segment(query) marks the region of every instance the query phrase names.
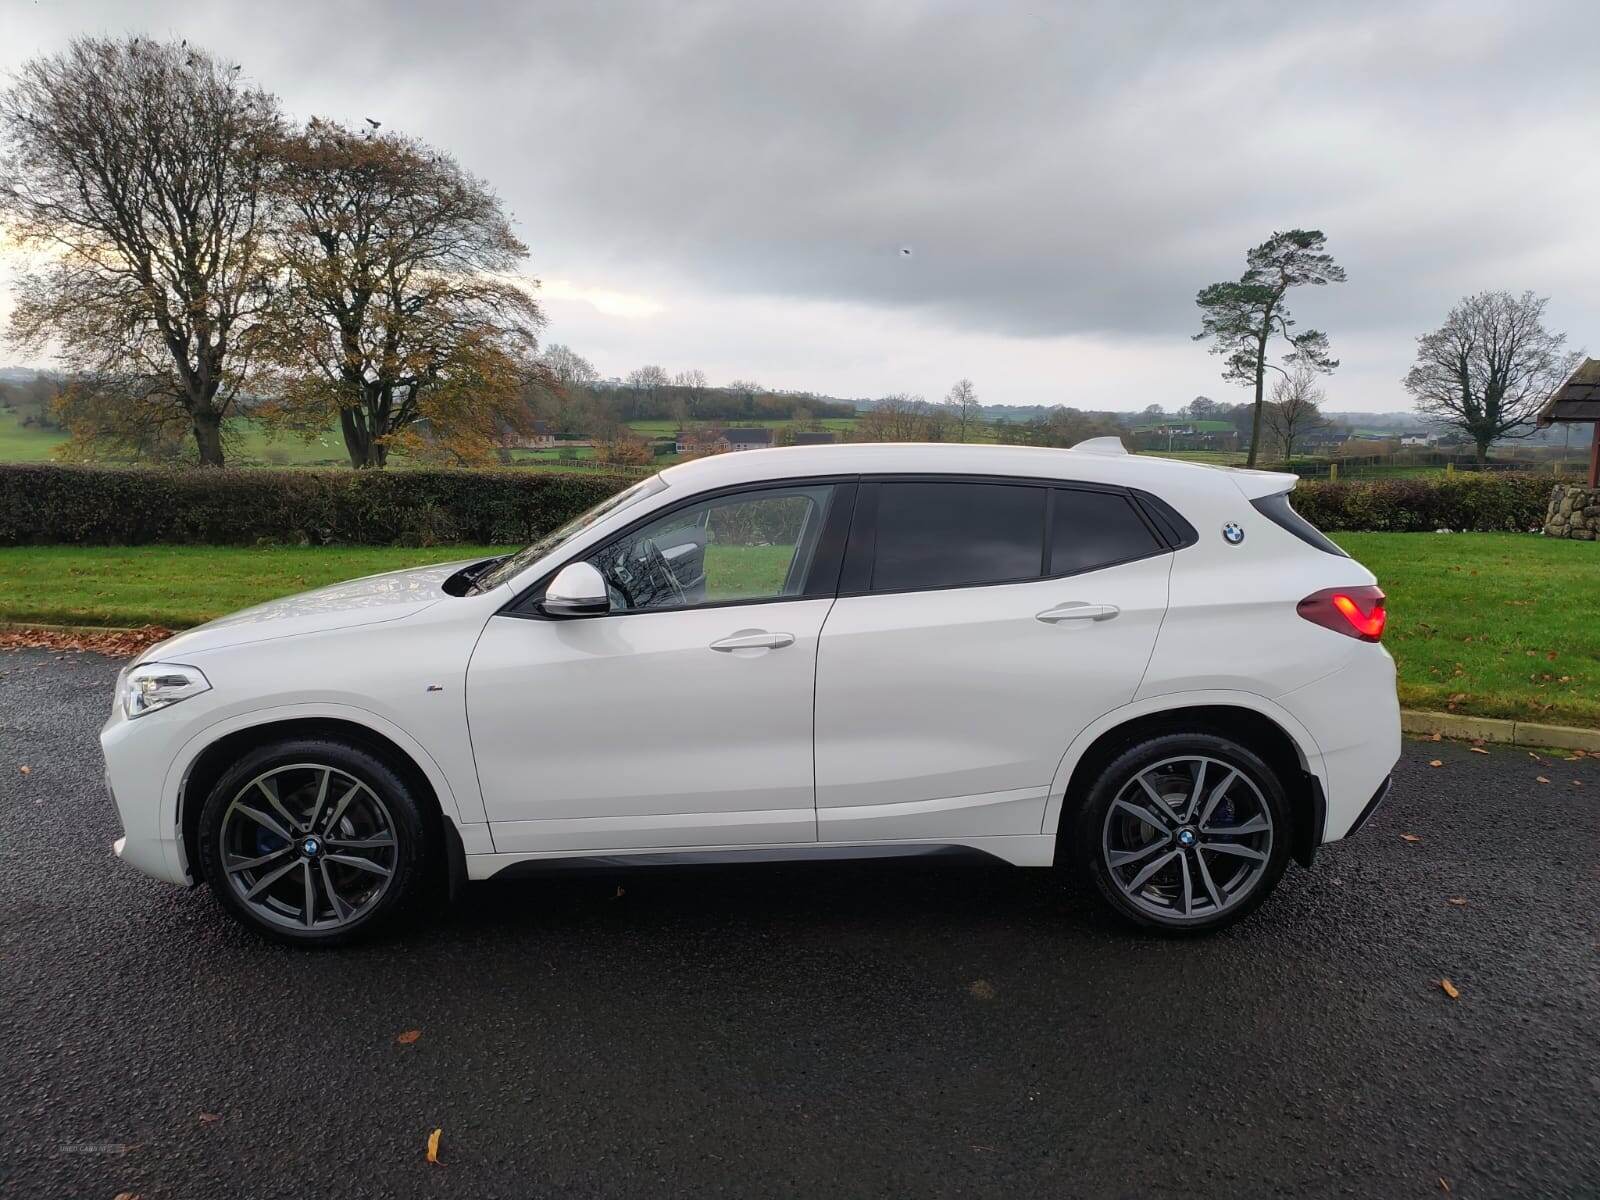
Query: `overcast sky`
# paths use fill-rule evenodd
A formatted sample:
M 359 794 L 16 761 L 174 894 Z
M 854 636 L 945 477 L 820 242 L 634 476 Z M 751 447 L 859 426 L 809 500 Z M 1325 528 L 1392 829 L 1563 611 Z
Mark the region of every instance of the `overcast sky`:
M 1196 290 L 1242 271 L 1245 250 L 1279 228 L 1321 227 L 1350 281 L 1293 296 L 1300 323 L 1326 329 L 1342 365 L 1326 385 L 1331 409 L 1384 410 L 1410 407 L 1400 384 L 1415 342 L 1465 292 L 1530 288 L 1551 298 L 1549 318 L 1579 346 L 1600 347 L 1600 112 L 1600 6 L 1593 3 L 1072 3 L 545 3 L 539 0 L 445 3 L 163 3 L 0 0 L 0 73 L 81 33 L 185 37 L 239 63 L 296 117 L 372 118 L 445 148 L 498 189 L 515 215 L 550 321 L 546 340 L 568 343 L 610 377 L 646 362 L 851 397 L 910 391 L 936 398 L 966 374 L 985 402 L 1125 408 L 1247 398 L 1197 342 Z

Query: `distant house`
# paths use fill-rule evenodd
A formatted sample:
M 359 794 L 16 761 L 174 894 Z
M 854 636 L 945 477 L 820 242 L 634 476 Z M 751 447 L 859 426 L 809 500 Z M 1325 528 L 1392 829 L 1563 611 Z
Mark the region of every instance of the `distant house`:
M 836 443 L 837 435 L 831 431 L 822 431 L 820 432 L 797 432 L 794 436 L 793 445 L 797 446 L 820 445 L 830 445 Z
M 1436 445 L 1438 441 L 1437 435 L 1425 434 L 1411 434 L 1402 436 L 1401 441 L 1402 447 L 1427 447 Z
M 554 427 L 547 421 L 535 420 L 532 424 L 528 435 L 524 443 L 525 448 L 549 448 L 554 446 L 556 440 Z
M 677 454 L 702 454 L 719 452 L 728 448 L 719 429 L 698 428 L 680 428 L 676 431 L 674 446 Z
M 768 448 L 773 444 L 772 430 L 767 427 L 751 427 L 747 428 L 730 428 L 723 431 L 720 442 L 728 451 L 738 451 Z

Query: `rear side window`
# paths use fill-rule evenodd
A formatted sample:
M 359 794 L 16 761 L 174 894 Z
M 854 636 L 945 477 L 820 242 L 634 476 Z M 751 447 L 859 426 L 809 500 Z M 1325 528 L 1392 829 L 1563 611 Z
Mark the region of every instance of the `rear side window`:
M 1126 497 L 1120 494 L 1066 489 L 1054 490 L 1048 573 L 1053 576 L 1086 571 L 1159 553 L 1166 549 Z
M 1041 577 L 1047 488 L 970 482 L 905 482 L 882 483 L 879 494 L 876 527 L 876 552 L 871 585 L 872 591 L 895 591 L 1022 581 Z
M 1287 491 L 1251 500 L 1252 506 L 1264 516 L 1299 539 L 1321 551 L 1342 557 L 1350 557 L 1343 550 L 1292 508 Z

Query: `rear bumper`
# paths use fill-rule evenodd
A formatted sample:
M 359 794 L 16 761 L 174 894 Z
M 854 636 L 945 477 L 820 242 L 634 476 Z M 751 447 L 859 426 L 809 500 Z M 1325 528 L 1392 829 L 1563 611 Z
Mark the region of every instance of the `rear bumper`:
M 1350 837 L 1359 832 L 1386 798 L 1392 788 L 1393 778 L 1392 774 L 1385 778 L 1371 798 L 1345 833 L 1344 837 Z
M 1326 807 L 1320 840 L 1328 843 L 1345 837 L 1367 819 L 1386 793 L 1388 782 L 1401 753 L 1400 713 L 1392 658 L 1380 646 L 1364 646 L 1344 668 L 1282 697 L 1278 701 L 1309 730 L 1321 753 Z

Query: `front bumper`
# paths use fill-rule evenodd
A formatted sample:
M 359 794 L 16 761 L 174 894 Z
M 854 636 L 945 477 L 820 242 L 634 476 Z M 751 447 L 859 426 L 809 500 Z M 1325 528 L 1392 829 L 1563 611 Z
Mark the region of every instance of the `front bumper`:
M 105 784 L 124 831 L 112 844 L 118 858 L 146 874 L 169 883 L 186 884 L 191 882 L 178 834 L 176 794 L 167 795 L 165 783 L 188 724 L 164 710 L 130 722 L 117 711 L 101 730 L 100 741 L 105 763 Z

